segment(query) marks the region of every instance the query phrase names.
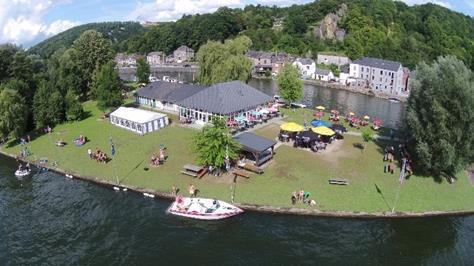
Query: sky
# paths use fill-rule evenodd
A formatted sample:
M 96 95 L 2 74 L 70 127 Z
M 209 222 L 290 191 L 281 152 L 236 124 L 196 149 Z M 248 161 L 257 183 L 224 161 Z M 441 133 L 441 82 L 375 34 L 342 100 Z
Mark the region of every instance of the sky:
M 203 0 L 84 0 L 0 0 L 0 43 L 9 42 L 28 47 L 38 42 L 77 25 L 93 22 L 112 21 L 172 21 L 178 19 L 184 14 L 206 13 L 215 11 L 219 6 L 238 7 L 243 7 L 248 4 L 255 4 L 284 6 L 312 2 L 310 0 Z M 428 2 L 432 2 L 454 10 L 474 17 L 474 0 L 401 0 L 409 5 L 422 4 Z

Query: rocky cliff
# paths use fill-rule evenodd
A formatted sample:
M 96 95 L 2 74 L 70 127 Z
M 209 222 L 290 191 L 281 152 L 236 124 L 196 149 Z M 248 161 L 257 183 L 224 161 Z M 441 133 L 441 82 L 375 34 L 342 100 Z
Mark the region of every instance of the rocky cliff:
M 317 38 L 322 39 L 328 39 L 332 40 L 343 41 L 346 34 L 345 30 L 338 27 L 338 23 L 344 16 L 347 12 L 348 8 L 346 4 L 343 3 L 337 11 L 333 13 L 328 14 L 322 21 L 320 21 L 318 26 L 314 28 L 314 33 Z

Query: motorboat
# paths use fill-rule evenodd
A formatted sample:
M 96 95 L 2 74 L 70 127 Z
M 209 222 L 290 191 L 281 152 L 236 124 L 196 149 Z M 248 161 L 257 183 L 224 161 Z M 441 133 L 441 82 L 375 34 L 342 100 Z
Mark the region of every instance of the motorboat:
M 204 220 L 217 220 L 227 218 L 243 213 L 243 210 L 230 204 L 223 201 L 218 200 L 214 199 L 198 198 L 190 198 L 178 196 L 174 202 L 170 206 L 167 211 L 167 212 L 172 214 L 189 218 Z
M 399 103 L 401 101 L 399 99 L 392 97 L 390 97 L 389 100 L 391 102 Z
M 302 103 L 298 103 L 295 102 L 291 103 L 292 108 L 293 107 L 300 108 L 304 108 L 308 107 L 304 104 Z
M 15 176 L 17 177 L 21 177 L 19 178 L 27 176 L 31 173 L 31 170 L 29 169 L 19 169 L 15 171 Z

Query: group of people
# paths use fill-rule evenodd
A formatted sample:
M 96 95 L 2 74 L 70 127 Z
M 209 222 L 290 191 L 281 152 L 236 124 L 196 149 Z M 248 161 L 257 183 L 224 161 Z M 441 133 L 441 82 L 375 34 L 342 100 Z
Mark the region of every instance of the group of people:
M 81 146 L 87 142 L 85 141 L 87 141 L 85 136 L 81 135 L 79 137 L 74 140 L 75 145 L 80 146 Z
M 384 165 L 384 173 L 392 173 L 393 175 L 395 168 L 395 164 L 393 163 L 395 156 L 395 148 L 392 146 L 386 146 L 384 150 L 384 154 L 383 161 L 389 163 Z
M 158 156 L 156 153 L 153 153 L 150 159 L 150 166 L 156 167 L 164 163 L 165 159 L 164 148 L 160 148 L 160 151 Z
M 90 159 L 95 159 L 96 161 L 106 163 L 108 159 L 107 155 L 99 149 L 95 149 L 97 150 L 93 153 L 91 149 L 88 149 L 88 154 Z
M 401 166 L 405 165 L 405 166 L 404 170 L 406 175 L 409 176 L 413 174 L 412 161 L 411 157 L 405 145 L 401 144 L 400 144 L 398 148 L 400 153 L 401 161 Z M 395 148 L 392 146 L 387 146 L 384 150 L 384 154 L 383 161 L 389 163 L 384 165 L 384 172 L 387 173 L 387 172 L 393 174 L 395 170 L 395 166 L 394 162 L 395 158 Z
M 20 145 L 25 145 L 31 141 L 31 139 L 30 135 L 28 135 L 25 137 L 20 138 Z
M 310 206 L 314 206 L 316 205 L 316 201 L 312 199 L 309 199 L 311 193 L 303 190 L 303 189 L 298 190 L 300 191 L 295 191 L 292 193 L 291 200 L 292 204 L 295 205 L 296 203 L 300 203 L 307 204 Z
M 31 171 L 31 168 L 29 162 L 24 166 L 22 166 L 24 165 L 20 163 L 18 167 L 18 171 L 27 171 L 27 172 Z

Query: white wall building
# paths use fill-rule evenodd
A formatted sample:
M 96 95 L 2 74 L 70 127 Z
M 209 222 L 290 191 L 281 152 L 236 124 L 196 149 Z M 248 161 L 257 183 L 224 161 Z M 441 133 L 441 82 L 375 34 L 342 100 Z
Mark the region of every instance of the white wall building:
M 311 59 L 305 58 L 298 58 L 294 63 L 293 61 L 293 65 L 297 67 L 300 72 L 301 77 L 306 79 L 309 78 L 315 78 L 316 63 Z
M 147 61 L 150 66 L 154 66 L 163 64 L 165 61 L 165 56 L 163 52 L 150 52 L 147 56 Z
M 116 65 L 119 67 L 136 67 L 136 62 L 139 56 L 136 54 L 130 54 L 130 55 L 122 53 L 118 53 L 115 58 Z
M 340 55 L 327 53 L 318 53 L 317 58 L 317 63 L 320 64 L 330 65 L 333 64 L 339 67 L 345 65 L 347 65 L 351 63 L 351 61 L 348 57 Z
M 334 78 L 335 78 L 333 73 L 332 72 L 332 71 L 324 69 L 316 68 L 315 71 L 315 75 L 314 79 L 329 82 L 327 81 L 334 80 Z
M 379 92 L 394 95 L 401 95 L 406 89 L 407 85 L 407 81 L 404 75 L 403 66 L 398 62 L 380 59 L 365 57 L 357 60 L 350 64 L 349 73 L 350 77 L 360 80 L 364 80 L 371 90 L 372 89 L 375 93 Z
M 133 108 L 124 107 L 120 107 L 110 114 L 110 122 L 115 125 L 126 129 L 139 134 L 143 135 L 149 132 L 155 131 L 167 126 L 169 122 L 168 118 L 165 114 Z

